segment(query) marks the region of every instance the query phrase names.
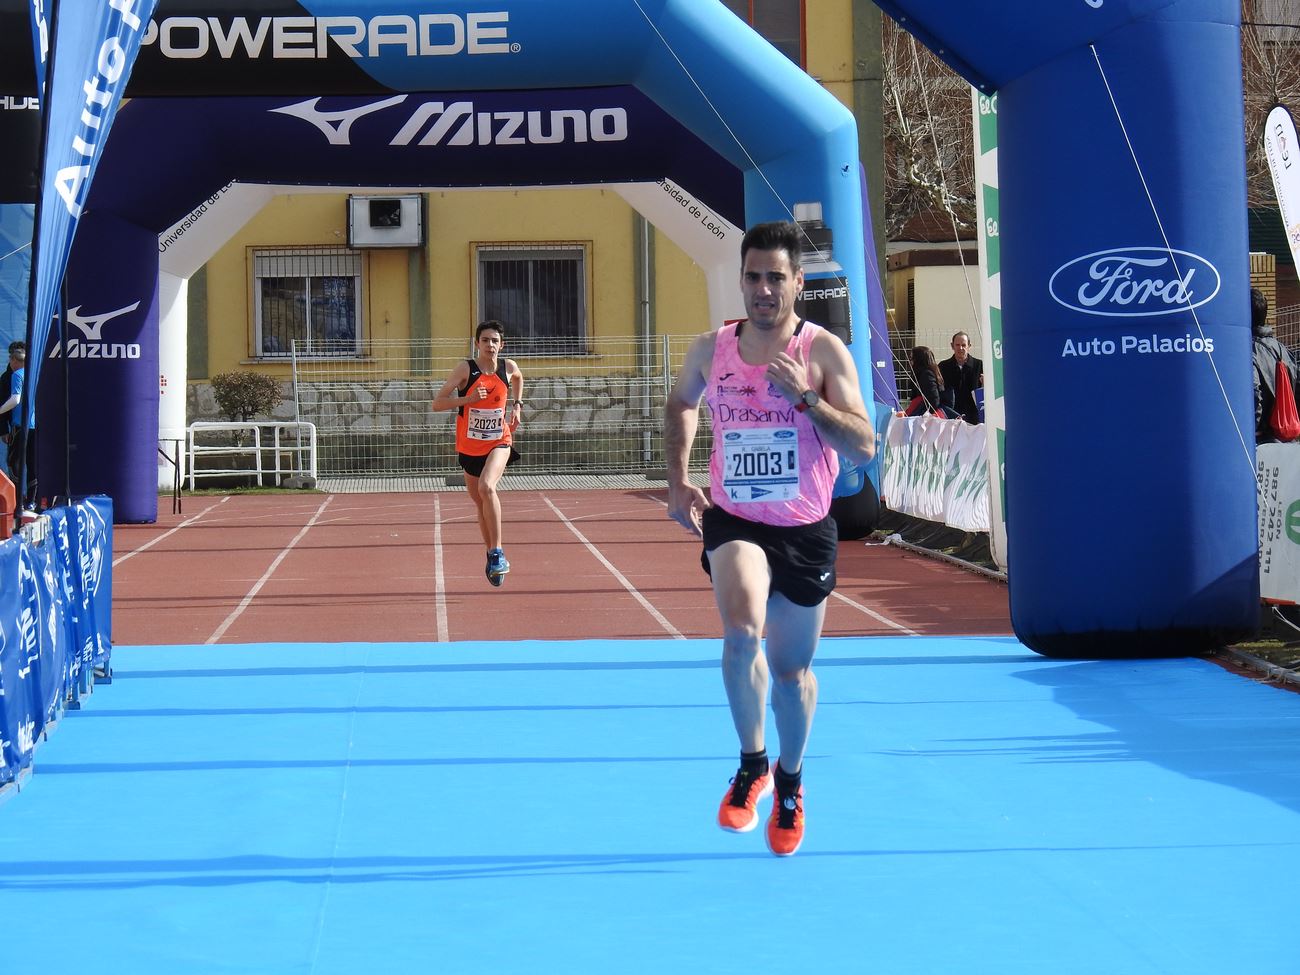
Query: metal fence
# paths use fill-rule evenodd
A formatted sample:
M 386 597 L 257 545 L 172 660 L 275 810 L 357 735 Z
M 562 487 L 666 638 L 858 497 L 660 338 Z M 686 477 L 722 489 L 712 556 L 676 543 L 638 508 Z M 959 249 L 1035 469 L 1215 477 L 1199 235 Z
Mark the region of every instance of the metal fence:
M 588 341 L 585 355 L 575 356 L 562 339 L 552 347 L 536 339 L 526 355 L 512 356 L 525 374 L 524 411 L 517 441 L 521 456 L 512 473 L 548 475 L 640 475 L 664 470 L 661 430 L 664 403 L 692 336 L 661 336 L 648 339 L 599 337 Z M 433 413 L 429 404 L 458 361 L 473 353 L 469 343 L 459 340 L 388 341 L 368 340 L 358 354 L 354 344 L 335 351 L 315 343 L 310 356 L 302 355 L 296 342 L 292 350 L 294 419 L 316 425 L 319 474 L 323 477 L 400 477 L 459 474 L 454 451 L 454 412 Z M 901 403 L 911 397 L 909 336 L 891 328 L 891 342 Z M 1300 348 L 1300 305 L 1275 310 L 1275 332 L 1292 350 Z M 690 467 L 697 472 L 706 466 L 711 433 L 707 407 L 703 407 Z
M 1275 316 L 1274 330 L 1277 338 L 1293 352 L 1300 350 L 1300 305 L 1276 309 Z
M 691 338 L 663 336 L 645 340 L 630 338 L 591 339 L 583 356 L 574 356 L 557 346 L 553 354 L 534 340 L 528 355 L 512 356 L 524 374 L 524 410 L 516 441 L 521 455 L 511 472 L 523 474 L 636 474 L 664 469 L 661 429 L 664 403 Z M 292 352 L 292 385 L 296 420 L 315 424 L 321 477 L 413 476 L 459 473 L 454 446 L 454 411 L 434 413 L 431 402 L 459 360 L 473 354 L 467 343 L 457 340 L 367 341 L 360 356 L 336 356 L 313 346 L 313 356 Z M 711 439 L 704 408 L 691 466 L 704 466 Z

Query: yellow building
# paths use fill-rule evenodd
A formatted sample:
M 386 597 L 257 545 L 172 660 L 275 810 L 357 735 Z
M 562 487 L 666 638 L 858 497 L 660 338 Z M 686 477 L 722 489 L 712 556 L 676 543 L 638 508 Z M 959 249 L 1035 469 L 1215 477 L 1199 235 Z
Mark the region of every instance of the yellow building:
M 700 243 L 683 243 L 662 203 L 668 184 L 638 183 L 520 189 L 228 187 L 226 203 L 239 196 L 234 234 L 189 278 L 185 293 L 187 392 L 183 420 L 177 410 L 174 425 L 224 419 L 211 391 L 212 376 L 250 370 L 280 379 L 285 398 L 272 418 L 313 422 L 321 439 L 321 476 L 451 472 L 447 414 L 430 415 L 428 402 L 457 359 L 469 352 L 476 323 L 495 318 L 506 323 L 506 355 L 518 361 L 527 380 L 525 466 L 548 470 L 616 471 L 654 469 L 662 463 L 658 438 L 662 398 L 691 336 L 743 312 L 738 285 L 739 228 L 727 227 L 728 256 L 701 264 Z M 878 185 L 880 172 L 880 11 L 853 0 L 726 0 L 740 32 L 753 27 L 858 117 L 860 149 L 870 183 Z M 599 428 L 599 443 L 585 434 Z

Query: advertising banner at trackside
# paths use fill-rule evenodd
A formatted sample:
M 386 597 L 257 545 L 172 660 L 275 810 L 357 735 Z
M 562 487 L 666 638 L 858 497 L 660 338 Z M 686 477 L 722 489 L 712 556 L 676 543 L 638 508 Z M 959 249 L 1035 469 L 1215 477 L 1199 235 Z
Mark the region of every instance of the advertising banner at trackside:
M 984 429 L 988 438 L 987 455 L 989 461 L 990 547 L 993 558 L 1003 571 L 1008 569 L 1005 494 L 1005 464 L 1006 414 L 1004 396 L 998 161 L 997 147 L 998 111 L 998 94 L 984 94 L 972 88 L 976 194 L 980 267 L 982 274 L 980 285 L 981 321 L 988 363 L 984 379 Z
M 895 417 L 890 420 L 884 437 L 881 499 L 891 510 L 945 524 L 965 532 L 987 532 L 989 528 L 989 471 L 986 454 L 987 445 L 983 427 L 929 414 L 915 417 Z
M 1264 602 L 1291 604 L 1300 603 L 1300 447 L 1295 444 L 1260 444 L 1256 451 L 1257 477 L 1259 500 L 1259 545 L 1260 595 Z
M 163 235 L 159 248 L 174 246 L 197 222 L 211 223 L 203 203 L 214 205 L 230 182 L 318 186 L 382 186 L 430 188 L 599 184 L 634 180 L 652 183 L 667 179 L 691 200 L 694 231 L 723 239 L 728 223 L 739 227 L 745 221 L 742 173 L 639 90 L 629 86 L 590 86 L 572 90 L 450 91 L 370 97 L 355 96 L 133 100 L 120 112 L 113 141 L 91 193 L 90 207 L 96 211 L 111 210 Z M 176 145 L 198 148 L 183 166 L 158 166 L 156 141 L 161 131 Z
M 29 305 L 29 355 L 22 408 L 27 426 L 31 425 L 43 358 L 37 351 L 45 348 L 78 221 L 144 32 L 157 0 L 110 0 L 95 5 L 67 4 L 52 19 L 47 71 L 45 137 L 42 149 L 42 195 L 37 204 Z M 39 17 L 45 6 L 41 3 L 32 4 L 32 17 Z
M 1300 147 L 1297 143 L 1296 131 L 1291 115 L 1285 107 L 1278 105 L 1272 109 L 1266 121 L 1264 139 L 1266 154 L 1283 224 L 1295 266 L 1300 269 Z
M 33 544 L 20 534 L 0 543 L 0 674 L 0 786 L 12 781 L 31 763 L 33 751 L 50 724 L 67 704 L 89 688 L 94 667 L 108 667 L 110 656 L 111 564 L 113 515 L 111 499 L 94 496 L 71 506 L 51 508 L 34 526 L 44 537 L 40 544 Z

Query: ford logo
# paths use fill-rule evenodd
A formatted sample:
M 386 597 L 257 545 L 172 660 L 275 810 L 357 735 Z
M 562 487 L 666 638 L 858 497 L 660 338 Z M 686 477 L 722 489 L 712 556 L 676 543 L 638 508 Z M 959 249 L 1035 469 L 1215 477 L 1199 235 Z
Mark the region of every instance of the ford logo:
M 779 440 L 792 438 L 792 437 L 796 436 L 796 431 L 785 429 L 780 429 L 775 432 L 774 437 Z
M 724 440 L 735 442 L 742 439 L 742 435 L 736 431 L 729 431 L 724 434 Z
M 1157 247 L 1127 247 L 1095 252 L 1075 259 L 1059 267 L 1049 279 L 1049 293 L 1058 304 L 1085 314 L 1113 317 L 1147 317 L 1179 313 L 1204 305 L 1216 296 L 1221 286 L 1219 271 L 1207 260 L 1190 252 Z

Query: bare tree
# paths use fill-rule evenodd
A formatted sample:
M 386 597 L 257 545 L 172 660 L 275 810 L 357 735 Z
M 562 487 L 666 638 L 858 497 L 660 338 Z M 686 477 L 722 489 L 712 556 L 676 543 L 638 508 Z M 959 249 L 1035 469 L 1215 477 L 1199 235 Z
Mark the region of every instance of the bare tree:
M 888 17 L 884 15 L 883 41 L 885 192 L 884 204 L 887 239 L 898 239 L 925 226 L 937 239 L 968 239 L 973 237 L 976 224 L 970 85 Z
M 884 72 L 885 220 L 888 239 L 897 239 L 923 225 L 937 237 L 969 237 L 975 230 L 975 211 L 970 92 L 968 84 L 883 13 Z M 1279 103 L 1300 112 L 1300 0 L 1242 0 L 1242 48 L 1248 204 L 1253 207 L 1272 206 L 1276 199 L 1263 148 L 1263 129 L 1268 112 Z
M 1248 206 L 1263 207 L 1274 205 L 1276 199 L 1263 144 L 1264 125 L 1268 114 L 1275 105 L 1283 104 L 1295 112 L 1300 109 L 1300 4 L 1293 0 L 1242 0 L 1242 47 Z

